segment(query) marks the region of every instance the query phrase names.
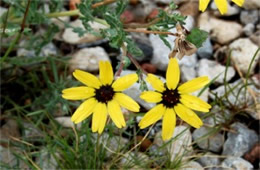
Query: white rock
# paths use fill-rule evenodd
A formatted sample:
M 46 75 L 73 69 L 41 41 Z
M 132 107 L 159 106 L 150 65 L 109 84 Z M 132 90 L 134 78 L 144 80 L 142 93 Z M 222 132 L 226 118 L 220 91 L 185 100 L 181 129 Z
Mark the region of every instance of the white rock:
M 230 1 L 226 1 L 229 3 L 227 3 L 228 7 L 227 13 L 223 14 L 224 17 L 225 16 L 231 16 L 239 14 L 240 10 L 241 10 L 240 7 L 239 7 L 236 5 L 232 5 L 231 6 Z M 214 0 L 211 4 L 211 7 L 214 11 L 215 9 L 214 14 L 215 16 L 220 17 L 222 16 L 222 13 L 221 15 L 215 3 L 215 2 Z
M 131 87 L 124 91 L 124 93 L 131 97 L 132 98 L 136 101 L 142 106 L 146 109 L 149 110 L 155 106 L 156 105 L 152 103 L 148 103 L 143 100 L 139 97 L 142 92 L 139 88 L 140 88 L 140 83 L 136 82 L 138 83 L 133 84 Z M 127 70 L 123 70 L 121 74 L 121 76 L 128 75 L 126 74 L 136 73 L 133 71 Z M 148 90 L 154 90 L 150 84 L 148 83 L 147 82 Z M 165 79 L 163 77 L 158 76 L 164 83 L 165 81 Z M 144 75 L 144 81 L 146 77 Z
M 7 8 L 0 7 L 0 17 L 2 17 L 2 16 L 7 10 Z
M 163 42 L 159 37 L 158 35 L 151 34 L 150 33 L 149 38 L 154 50 L 153 52 L 153 56 L 151 62 L 154 65 L 160 70 L 165 71 L 168 65 L 169 60 L 168 55 L 169 55 L 171 51 Z M 186 20 L 185 19 L 186 25 L 183 26 L 188 30 L 190 30 L 193 28 L 194 24 L 194 19 L 192 16 L 188 16 Z M 173 36 L 168 36 L 166 39 L 170 44 L 173 50 L 175 37 Z M 170 32 L 175 33 L 176 33 L 176 29 L 174 28 L 175 29 L 171 29 Z M 190 57 L 189 59 L 190 56 L 185 56 L 182 60 L 187 57 L 189 61 Z
M 227 158 L 223 161 L 221 165 L 223 168 L 230 169 L 245 170 L 252 170 L 254 168 L 252 164 L 249 162 L 239 157 L 229 157 Z
M 73 54 L 71 59 L 69 61 L 69 66 L 71 71 L 73 71 L 76 69 L 80 69 L 88 71 L 98 71 L 99 67 L 99 61 L 103 60 L 107 61 L 111 61 L 110 60 L 108 55 L 103 48 L 99 47 L 93 47 L 91 48 L 84 48 L 78 51 L 74 54 Z
M 219 74 L 220 76 L 214 81 L 217 83 L 222 83 L 224 82 L 225 72 L 226 67 L 221 65 L 215 61 L 204 59 L 203 59 L 199 61 L 198 72 L 198 76 L 208 76 L 210 80 L 212 80 L 218 76 Z M 226 81 L 228 81 L 235 75 L 235 71 L 234 68 L 229 66 L 227 70 Z
M 180 126 L 176 126 L 174 132 L 173 136 L 172 138 L 174 139 L 171 143 L 167 144 L 167 148 L 166 146 L 167 151 L 170 155 L 170 160 L 173 161 L 181 156 L 187 156 L 192 153 L 193 149 L 191 145 L 192 138 L 190 130 L 189 131 L 188 127 L 182 125 Z M 169 141 L 164 142 L 162 139 L 161 135 L 161 131 L 155 135 L 154 143 L 159 146 L 165 145 L 164 144 Z
M 243 3 L 243 8 L 248 9 L 259 9 L 260 7 L 260 1 L 258 0 L 245 0 L 244 5 Z
M 199 163 L 194 161 L 190 161 L 190 162 L 184 164 L 181 168 L 181 170 L 204 170 L 204 169 Z
M 237 40 L 236 40 L 229 45 L 229 48 L 232 50 L 231 57 L 233 61 L 241 71 L 242 73 L 246 74 L 249 68 L 250 63 L 254 56 L 254 55 L 258 48 L 254 43 L 252 43 L 250 39 L 246 38 L 241 38 Z M 258 54 L 253 62 L 250 74 L 252 74 L 259 58 L 260 57 L 260 53 L 258 53 Z
M 62 38 L 63 36 L 64 41 L 71 44 L 76 44 L 87 43 L 94 42 L 101 39 L 101 37 L 98 37 L 94 35 L 89 33 L 85 33 L 84 35 L 80 37 L 77 33 L 73 32 L 73 29 L 71 28 L 66 28 L 64 32 Z M 103 25 L 95 22 L 89 22 L 90 26 L 92 27 L 94 31 L 100 31 L 100 29 L 102 29 L 107 28 Z M 84 29 L 85 29 L 83 25 L 81 20 L 78 19 L 78 20 L 72 22 L 69 24 L 73 27 L 78 27 Z
M 215 40 L 216 41 L 221 44 L 226 44 L 237 38 L 242 34 L 243 28 L 241 25 L 235 22 L 231 21 L 227 21 L 215 18 L 210 16 L 208 12 L 205 12 L 200 15 L 198 23 L 199 28 L 208 32 L 210 32 L 211 39 Z
M 66 128 L 71 128 L 75 127 L 80 128 L 81 127 L 81 123 L 77 124 L 75 124 L 71 121 L 71 117 L 67 117 L 63 116 L 65 117 L 58 117 L 54 118 L 59 124 Z
M 194 67 L 190 67 L 184 65 L 180 66 L 181 76 L 182 83 L 183 82 L 184 82 L 194 79 L 196 76 L 196 71 Z
M 206 102 L 208 102 L 209 94 L 209 88 L 206 88 L 199 97 L 201 99 Z M 199 94 L 201 90 L 200 90 L 193 92 L 192 95 L 197 96 L 199 95 L 197 94 Z
M 259 18 L 259 10 L 243 10 L 240 15 L 240 21 L 245 25 L 250 23 L 255 24 L 258 22 Z

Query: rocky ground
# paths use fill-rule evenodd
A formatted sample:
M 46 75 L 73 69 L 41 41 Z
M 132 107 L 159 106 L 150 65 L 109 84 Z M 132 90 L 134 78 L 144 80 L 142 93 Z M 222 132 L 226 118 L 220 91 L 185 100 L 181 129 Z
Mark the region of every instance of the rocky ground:
M 206 12 L 202 13 L 198 12 L 198 2 L 183 0 L 174 0 L 179 7 L 178 12 L 187 16 L 185 27 L 188 31 L 196 26 L 208 32 L 210 36 L 203 45 L 196 53 L 190 56 L 185 56 L 180 62 L 182 83 L 199 76 L 207 75 L 211 80 L 215 79 L 214 83 L 205 90 L 200 97 L 205 101 L 211 103 L 213 107 L 210 112 L 203 115 L 204 126 L 199 129 L 191 129 L 184 123 L 179 122 L 175 130 L 175 137 L 179 135 L 173 142 L 158 151 L 165 143 L 160 139 L 161 122 L 157 123 L 141 146 L 140 152 L 131 152 L 119 163 L 136 166 L 132 157 L 137 157 L 145 161 L 151 159 L 149 153 L 155 153 L 163 155 L 168 152 L 172 161 L 176 160 L 181 154 L 184 160 L 189 160 L 182 169 L 220 169 L 224 167 L 236 169 L 260 169 L 259 160 L 260 151 L 259 134 L 259 121 L 260 117 L 259 102 L 260 83 L 259 64 L 260 53 L 258 53 L 253 62 L 251 62 L 257 50 L 260 46 L 260 0 L 246 0 L 242 9 L 229 2 L 229 12 L 221 17 L 214 3 L 210 4 Z M 52 19 L 60 28 L 60 32 L 56 34 L 53 41 L 41 49 L 40 56 L 58 55 L 69 56 L 68 65 L 70 72 L 76 69 L 81 69 L 94 73 L 98 73 L 98 61 L 107 60 L 111 61 L 113 66 L 116 66 L 120 55 L 120 51 L 110 48 L 106 40 L 90 34 L 84 34 L 81 38 L 70 28 L 66 28 L 60 21 L 68 22 L 71 26 L 84 28 L 81 21 L 77 18 L 61 17 L 60 20 Z M 161 76 L 163 80 L 168 63 L 168 57 L 170 50 L 161 40 L 158 35 L 152 35 L 132 33 L 133 38 L 144 53 L 144 57 L 138 57 L 137 60 L 146 71 Z M 143 22 L 160 8 L 164 8 L 171 0 L 138 0 L 132 2 L 123 15 L 130 22 Z M 26 130 L 21 130 L 15 121 L 10 119 L 4 122 L 1 127 L 1 138 L 9 139 L 9 134 L 17 138 L 22 135 L 34 137 L 43 135 L 30 124 L 24 123 L 23 127 L 27 127 Z M 151 109 L 154 104 L 148 104 L 139 98 L 140 91 L 138 82 L 125 92 L 140 103 L 144 111 Z M 6 146 L 1 146 L 0 161 L 15 165 L 14 156 Z M 110 139 L 110 143 L 105 145 L 112 150 L 116 150 L 119 141 L 122 146 L 129 142 L 129 137 L 126 133 L 121 141 L 117 135 Z M 55 120 L 65 128 L 69 128 L 73 126 L 69 116 L 62 113 L 55 113 Z M 35 50 L 30 50 L 21 47 L 26 46 L 26 39 L 19 42 L 19 47 L 16 52 L 18 56 L 35 57 Z M 48 163 L 44 164 L 41 168 L 49 169 L 56 165 L 55 159 L 47 157 L 44 153 L 40 157 L 52 162 L 54 166 L 50 168 Z M 121 76 L 133 72 L 135 68 L 132 64 L 128 70 L 122 71 Z M 141 140 L 147 131 L 145 130 L 138 133 L 137 140 Z M 104 26 L 94 22 L 92 26 L 96 31 Z M 173 48 L 175 37 L 171 36 L 167 38 Z M 102 135 L 102 141 L 107 141 L 107 132 Z M 129 132 L 133 132 L 133 126 L 124 129 Z M 130 113 L 125 110 L 126 119 Z M 137 116 L 135 120 L 140 121 L 141 117 Z M 1 7 L 1 13 L 7 9 Z M 176 28 L 170 31 L 176 33 Z M 248 88 L 244 87 L 248 82 Z M 43 29 L 38 31 L 39 35 Z M 230 60 L 230 65 L 226 65 Z M 250 77 L 247 82 L 246 77 Z

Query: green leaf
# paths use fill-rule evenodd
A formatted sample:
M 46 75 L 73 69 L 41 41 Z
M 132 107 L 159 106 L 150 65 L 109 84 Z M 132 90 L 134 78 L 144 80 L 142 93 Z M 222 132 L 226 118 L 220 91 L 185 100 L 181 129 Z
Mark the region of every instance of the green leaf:
M 170 44 L 166 39 L 166 35 L 164 35 L 160 34 L 159 36 L 160 38 L 164 43 L 170 50 L 172 49 Z
M 130 53 L 135 57 L 142 57 L 144 55 L 142 50 L 138 47 L 132 39 L 128 38 L 126 39 L 127 45 L 127 49 L 129 53 Z
M 123 13 L 126 8 L 128 4 L 127 2 L 129 1 L 127 1 L 121 0 L 117 2 L 117 4 L 116 11 L 115 11 L 117 16 L 119 16 Z
M 190 34 L 187 35 L 186 40 L 190 42 L 196 46 L 198 48 L 202 46 L 203 42 L 207 39 L 208 35 L 208 32 L 201 30 L 198 28 L 193 28 L 190 33 Z

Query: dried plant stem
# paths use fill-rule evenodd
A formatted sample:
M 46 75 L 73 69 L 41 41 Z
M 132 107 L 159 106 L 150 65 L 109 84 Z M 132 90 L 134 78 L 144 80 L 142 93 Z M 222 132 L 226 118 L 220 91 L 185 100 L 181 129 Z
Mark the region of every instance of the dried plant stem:
M 127 28 L 125 29 L 124 30 L 124 31 L 129 32 L 135 32 L 142 33 L 151 34 L 155 34 L 168 35 L 176 36 L 180 35 L 177 33 L 167 32 L 155 31 L 151 31 L 143 29 L 137 29 Z
M 128 53 L 127 56 L 135 66 L 136 68 L 142 71 L 142 74 L 143 72 L 146 76 L 148 74 L 140 65 L 131 54 Z

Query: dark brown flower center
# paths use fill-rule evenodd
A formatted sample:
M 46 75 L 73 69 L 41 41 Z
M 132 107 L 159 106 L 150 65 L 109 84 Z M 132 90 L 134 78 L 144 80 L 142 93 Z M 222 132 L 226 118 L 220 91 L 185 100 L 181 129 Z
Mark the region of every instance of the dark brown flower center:
M 178 89 L 173 90 L 169 90 L 167 87 L 166 89 L 162 94 L 162 103 L 165 107 L 170 108 L 172 108 L 179 103 L 180 95 L 177 90 Z
M 111 100 L 112 100 L 115 93 L 113 89 L 110 85 L 103 85 L 98 89 L 96 89 L 96 92 L 95 97 L 98 101 L 99 102 L 106 103 Z

